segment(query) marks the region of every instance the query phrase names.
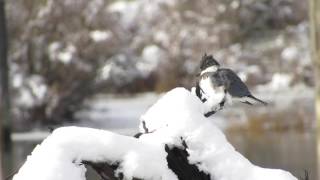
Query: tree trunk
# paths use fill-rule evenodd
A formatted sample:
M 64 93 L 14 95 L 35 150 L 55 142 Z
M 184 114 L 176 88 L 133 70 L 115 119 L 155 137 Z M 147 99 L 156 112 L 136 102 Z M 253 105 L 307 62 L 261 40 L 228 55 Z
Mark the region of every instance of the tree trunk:
M 0 84 L 0 109 L 0 139 L 1 143 L 0 153 L 2 158 L 1 158 L 1 162 L 3 162 L 2 160 L 5 156 L 3 156 L 2 151 L 5 150 L 9 151 L 11 146 L 10 135 L 11 128 L 10 127 L 10 112 L 9 85 L 8 74 L 7 49 L 7 39 L 6 28 L 5 7 L 5 2 L 4 0 L 0 0 Z
M 311 52 L 311 56 L 313 61 L 315 65 L 315 72 L 316 78 L 315 76 L 316 84 L 316 109 L 317 115 L 316 113 L 317 121 L 317 126 L 320 127 L 320 85 L 318 81 L 320 78 L 320 0 L 310 0 L 309 8 L 310 14 L 310 32 Z
M 310 0 L 309 2 L 310 22 L 310 28 L 311 56 L 315 66 L 315 71 L 316 91 L 316 119 L 317 123 L 318 141 L 318 163 L 320 163 L 320 81 L 320 30 L 320 0 Z M 318 171 L 320 174 L 320 169 L 318 169 Z M 318 177 L 320 177 L 320 176 L 318 173 Z

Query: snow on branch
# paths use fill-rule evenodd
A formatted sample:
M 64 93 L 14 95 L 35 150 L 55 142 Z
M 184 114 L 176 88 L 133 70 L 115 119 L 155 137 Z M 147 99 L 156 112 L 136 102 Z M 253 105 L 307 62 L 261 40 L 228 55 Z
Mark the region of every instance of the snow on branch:
M 140 129 L 143 134 L 138 139 L 130 137 L 119 135 L 106 131 L 87 128 L 71 127 L 60 128 L 54 131 L 53 134 L 36 147 L 23 166 L 14 177 L 14 180 L 27 180 L 31 179 L 38 180 L 84 180 L 86 169 L 82 162 L 97 163 L 106 163 L 109 165 L 116 165 L 114 171 L 116 176 L 120 176 L 124 179 L 134 179 L 132 178 L 151 180 L 155 179 L 170 180 L 183 179 L 180 172 L 187 171 L 192 171 L 196 169 L 208 179 L 219 180 L 298 180 L 288 172 L 277 169 L 268 169 L 255 166 L 239 153 L 234 148 L 227 140 L 223 132 L 203 116 L 204 109 L 203 105 L 199 99 L 184 88 L 176 88 L 166 94 L 141 117 Z M 185 160 L 191 167 L 177 166 L 184 163 Z M 183 159 L 177 160 L 177 156 L 186 157 Z M 172 161 L 178 161 L 174 167 Z M 147 129 L 148 133 L 144 133 Z

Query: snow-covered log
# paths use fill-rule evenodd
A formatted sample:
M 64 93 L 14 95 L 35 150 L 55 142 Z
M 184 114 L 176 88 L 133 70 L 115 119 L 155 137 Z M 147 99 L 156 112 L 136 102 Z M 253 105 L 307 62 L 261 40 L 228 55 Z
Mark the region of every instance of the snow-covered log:
M 184 149 L 179 148 L 175 147 L 173 148 L 169 148 L 166 144 L 165 149 L 168 154 L 167 155 L 167 161 L 169 169 L 170 169 L 175 173 L 179 180 L 210 180 L 210 175 L 206 173 L 199 170 L 196 165 L 188 163 L 188 152 Z M 92 162 L 84 161 L 83 163 L 88 166 L 89 166 L 97 172 L 100 176 L 102 180 L 114 180 L 123 179 L 123 174 L 120 173 L 116 174 L 116 172 L 117 168 L 118 170 L 119 164 L 111 164 L 104 162 Z M 132 179 L 135 180 L 139 180 L 141 179 L 135 178 Z
M 199 99 L 184 88 L 176 88 L 166 94 L 141 117 L 140 129 L 142 133 L 148 130 L 148 133 L 143 134 L 137 139 L 132 137 L 123 136 L 106 131 L 87 128 L 71 127 L 60 128 L 54 131 L 53 134 L 43 141 L 41 145 L 38 145 L 29 157 L 18 173 L 14 176 L 14 180 L 41 180 L 81 180 L 85 179 L 85 175 L 86 169 L 82 162 L 99 163 L 106 163 L 109 165 L 116 165 L 114 171 L 116 177 L 122 176 L 124 180 L 133 178 L 151 180 L 155 179 L 170 180 L 184 179 L 176 172 L 193 171 L 182 168 L 177 170 L 172 166 L 172 156 L 177 157 L 186 157 L 188 164 L 192 166 L 209 179 L 218 180 L 298 180 L 288 172 L 283 170 L 262 168 L 254 165 L 234 149 L 234 148 L 227 140 L 223 132 L 203 116 L 204 109 L 203 105 Z M 178 154 L 182 152 L 184 155 Z

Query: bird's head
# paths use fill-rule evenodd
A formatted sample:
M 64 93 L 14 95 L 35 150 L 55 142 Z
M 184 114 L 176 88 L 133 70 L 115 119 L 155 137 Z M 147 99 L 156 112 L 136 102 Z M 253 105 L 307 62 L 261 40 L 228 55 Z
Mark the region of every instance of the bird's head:
M 200 69 L 201 71 L 199 75 L 201 75 L 205 73 L 215 72 L 219 69 L 220 65 L 213 57 L 212 55 L 203 54 L 205 55 L 203 56 L 200 64 Z

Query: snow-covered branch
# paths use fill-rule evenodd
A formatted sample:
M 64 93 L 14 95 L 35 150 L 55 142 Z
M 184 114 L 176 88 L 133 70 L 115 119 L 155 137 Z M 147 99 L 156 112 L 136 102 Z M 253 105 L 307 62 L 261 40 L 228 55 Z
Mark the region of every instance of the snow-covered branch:
M 189 164 L 194 166 L 199 170 L 208 175 L 210 179 L 221 180 L 298 180 L 288 172 L 277 169 L 268 169 L 255 166 L 239 153 L 234 148 L 227 140 L 223 132 L 203 116 L 204 107 L 200 100 L 184 88 L 176 88 L 166 94 L 141 117 L 141 132 L 144 132 L 146 127 L 150 133 L 142 134 L 138 139 L 131 137 L 123 136 L 106 131 L 87 128 L 71 127 L 60 128 L 54 131 L 53 134 L 43 141 L 41 145 L 37 146 L 18 173 L 14 176 L 14 180 L 27 180 L 31 179 L 52 180 L 84 180 L 86 170 L 82 162 L 86 161 L 99 163 L 104 162 L 110 165 L 117 164 L 118 168 L 115 171 L 116 175 L 120 175 L 127 179 L 139 178 L 140 179 L 155 179 L 172 180 L 181 179 L 175 174 L 176 170 L 168 165 L 169 150 L 178 149 L 185 150 L 187 158 Z

